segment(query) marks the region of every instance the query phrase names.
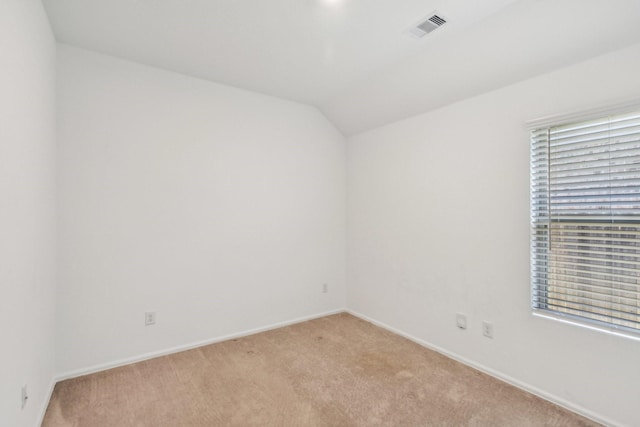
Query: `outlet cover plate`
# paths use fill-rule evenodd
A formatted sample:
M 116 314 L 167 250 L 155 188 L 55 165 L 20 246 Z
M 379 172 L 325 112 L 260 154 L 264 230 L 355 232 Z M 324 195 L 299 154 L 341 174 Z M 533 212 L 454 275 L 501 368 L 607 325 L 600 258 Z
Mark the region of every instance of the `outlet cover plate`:
M 145 326 L 154 325 L 156 322 L 156 312 L 145 312 Z
M 459 329 L 463 329 L 463 330 L 467 328 L 467 319 L 466 315 L 461 313 L 457 313 L 456 316 L 456 324 Z
M 482 326 L 483 330 L 483 334 L 484 336 L 489 338 L 493 338 L 494 331 L 493 328 L 493 323 L 487 321 L 483 321 Z
M 27 385 L 24 385 L 21 390 L 21 408 L 24 409 L 27 403 L 28 399 Z

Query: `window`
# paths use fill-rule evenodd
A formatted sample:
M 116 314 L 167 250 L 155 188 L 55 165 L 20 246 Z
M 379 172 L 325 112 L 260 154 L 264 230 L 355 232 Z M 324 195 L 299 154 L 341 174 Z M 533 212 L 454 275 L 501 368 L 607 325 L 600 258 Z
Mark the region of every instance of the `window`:
M 534 309 L 597 323 L 604 326 L 640 333 L 640 110 L 634 112 L 553 126 L 538 126 L 531 131 L 531 251 L 532 305 Z

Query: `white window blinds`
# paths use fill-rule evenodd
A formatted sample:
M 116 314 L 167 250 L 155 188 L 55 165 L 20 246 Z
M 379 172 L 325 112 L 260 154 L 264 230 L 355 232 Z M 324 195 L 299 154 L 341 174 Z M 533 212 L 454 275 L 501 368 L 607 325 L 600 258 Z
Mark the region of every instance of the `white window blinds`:
M 532 303 L 534 308 L 600 323 L 610 327 L 622 328 L 640 332 L 640 112 L 636 112 L 593 120 L 535 129 L 531 133 Z

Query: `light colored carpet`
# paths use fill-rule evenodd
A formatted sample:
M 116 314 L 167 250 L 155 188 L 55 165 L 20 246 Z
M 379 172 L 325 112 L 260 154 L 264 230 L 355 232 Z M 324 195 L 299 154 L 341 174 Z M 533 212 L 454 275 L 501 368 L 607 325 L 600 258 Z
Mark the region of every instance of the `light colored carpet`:
M 238 339 L 231 340 L 98 373 L 61 382 L 56 385 L 43 425 L 47 427 L 206 426 L 563 426 L 595 426 L 595 423 L 348 314 L 338 314 Z

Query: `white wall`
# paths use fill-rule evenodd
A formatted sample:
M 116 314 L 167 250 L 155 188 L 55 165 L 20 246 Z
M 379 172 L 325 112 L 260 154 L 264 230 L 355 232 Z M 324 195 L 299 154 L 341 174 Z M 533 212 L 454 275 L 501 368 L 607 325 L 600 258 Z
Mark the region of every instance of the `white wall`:
M 345 308 L 345 161 L 345 140 L 315 108 L 164 71 L 59 44 L 58 55 L 59 196 L 60 268 L 59 282 L 58 369 L 62 375 L 120 360 L 338 309 Z M 144 311 L 157 311 L 157 325 L 144 327 Z M 327 294 L 320 293 L 323 282 L 330 286 Z
M 539 117 L 588 109 L 640 97 L 640 44 L 602 57 L 350 138 L 348 142 L 348 308 L 514 381 L 519 382 L 600 419 L 628 426 L 639 426 L 640 342 L 634 341 L 531 316 L 530 312 L 529 285 L 529 145 L 525 122 Z M 482 337 L 481 320 L 494 321 L 495 339 Z M 455 312 L 468 314 L 468 330 L 462 331 L 455 327 Z
M 55 239 L 55 43 L 41 3 L 37 0 L 2 0 L 0 4 L 0 425 L 16 427 L 35 425 L 48 399 L 54 371 L 55 259 L 54 253 Z M 25 408 L 21 411 L 21 387 L 27 384 L 30 397 Z

